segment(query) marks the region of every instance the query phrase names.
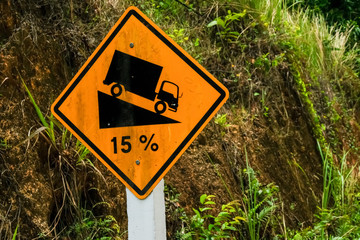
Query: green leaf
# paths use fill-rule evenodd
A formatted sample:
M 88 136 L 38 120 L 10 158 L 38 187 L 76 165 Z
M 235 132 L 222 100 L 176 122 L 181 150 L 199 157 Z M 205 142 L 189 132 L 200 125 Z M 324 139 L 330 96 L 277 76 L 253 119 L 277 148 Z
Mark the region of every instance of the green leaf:
M 235 227 L 231 226 L 226 226 L 226 229 L 234 231 L 238 231 L 237 230 Z
M 213 230 L 214 224 L 209 224 L 208 228 L 211 232 L 212 228 Z
M 214 20 L 208 24 L 207 27 L 212 27 L 218 24 L 217 20 Z
M 207 210 L 212 210 L 212 208 L 206 207 L 204 208 L 199 208 L 200 211 L 203 212 Z
M 246 222 L 246 219 L 243 217 L 238 216 L 233 219 L 238 222 L 242 221 Z
M 212 219 L 215 217 L 210 214 L 206 214 L 208 215 L 204 215 L 203 218 L 204 219 L 211 218 Z
M 100 240 L 111 240 L 113 238 L 109 237 L 101 237 Z
M 199 211 L 195 209 L 193 209 L 193 210 L 198 217 L 200 218 L 201 216 Z
M 217 215 L 220 217 L 230 217 L 230 214 L 227 212 L 221 212 Z
M 205 201 L 208 196 L 206 195 L 208 194 L 203 194 L 200 198 L 200 203 L 203 204 L 204 204 Z
M 191 236 L 194 234 L 191 232 L 189 232 L 181 236 L 182 239 L 191 239 Z
M 226 24 L 225 21 L 224 22 L 221 18 L 217 18 L 216 21 L 217 21 L 217 25 L 219 25 L 223 28 L 225 28 L 226 25 L 224 24 Z
M 196 38 L 195 43 L 194 41 L 194 46 L 199 46 L 199 38 Z
M 239 32 L 233 31 L 228 33 L 231 35 L 234 36 L 238 36 L 241 34 Z

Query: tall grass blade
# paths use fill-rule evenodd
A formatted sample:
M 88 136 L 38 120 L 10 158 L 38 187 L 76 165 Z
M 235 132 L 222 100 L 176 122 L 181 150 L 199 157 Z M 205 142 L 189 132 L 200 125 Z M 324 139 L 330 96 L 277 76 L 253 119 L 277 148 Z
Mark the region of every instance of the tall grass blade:
M 18 223 L 15 230 L 15 231 L 12 237 L 12 240 L 16 240 L 17 233 L 19 225 Z
M 20 77 L 23 85 L 33 105 L 40 120 L 43 126 L 47 128 L 47 131 L 46 131 L 52 143 L 55 145 L 55 140 L 54 127 L 52 122 L 50 120 L 50 126 L 48 123 L 45 118 L 36 102 L 27 86 L 24 81 L 20 74 L 19 75 Z

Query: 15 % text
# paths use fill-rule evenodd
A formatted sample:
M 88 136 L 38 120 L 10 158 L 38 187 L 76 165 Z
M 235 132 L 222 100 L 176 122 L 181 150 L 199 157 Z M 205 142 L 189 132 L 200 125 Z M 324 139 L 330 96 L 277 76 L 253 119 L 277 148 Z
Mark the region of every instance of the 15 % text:
M 157 143 L 152 142 L 153 138 L 154 138 L 155 134 L 152 134 L 150 138 L 148 139 L 149 138 L 145 135 L 141 135 L 139 139 L 140 143 L 144 144 L 145 146 L 144 151 L 146 151 L 149 146 L 152 151 L 157 151 L 159 147 Z M 121 144 L 120 142 L 121 147 L 120 149 L 123 153 L 127 153 L 131 152 L 132 149 L 131 138 L 130 136 L 122 136 L 121 139 Z M 118 146 L 117 137 L 113 137 L 111 140 L 112 143 L 113 141 L 113 149 L 115 154 L 118 153 Z

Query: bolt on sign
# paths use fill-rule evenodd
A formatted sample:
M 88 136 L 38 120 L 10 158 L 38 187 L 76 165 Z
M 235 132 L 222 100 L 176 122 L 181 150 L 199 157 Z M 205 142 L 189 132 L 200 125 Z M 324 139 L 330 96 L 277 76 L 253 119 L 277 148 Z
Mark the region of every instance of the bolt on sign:
M 51 113 L 67 128 L 121 181 L 140 199 L 145 199 L 228 98 L 228 90 L 147 17 L 135 7 L 129 7 L 53 104 Z

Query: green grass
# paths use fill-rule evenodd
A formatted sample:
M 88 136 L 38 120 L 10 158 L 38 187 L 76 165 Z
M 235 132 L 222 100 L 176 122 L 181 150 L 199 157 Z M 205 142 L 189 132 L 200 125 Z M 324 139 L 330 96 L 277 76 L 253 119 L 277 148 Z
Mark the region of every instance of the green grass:
M 318 145 L 320 154 L 323 161 L 323 191 L 320 205 L 318 211 L 315 215 L 316 219 L 311 227 L 298 230 L 294 230 L 286 227 L 286 223 L 284 223 L 285 228 L 282 230 L 278 230 L 282 213 L 278 212 L 279 205 L 277 198 L 278 188 L 271 184 L 265 186 L 261 185 L 247 159 L 246 167 L 241 173 L 243 181 L 241 182 L 242 192 L 241 199 L 232 201 L 219 207 L 216 203 L 214 195 L 208 195 L 204 194 L 200 198 L 201 207 L 193 210 L 195 214 L 190 218 L 182 214 L 183 228 L 177 233 L 178 239 L 249 239 L 253 240 L 262 239 L 291 239 L 295 240 L 310 239 L 320 239 L 324 240 L 333 239 L 360 239 L 360 180 L 357 178 L 359 169 L 357 165 L 351 166 L 347 160 L 348 152 L 344 152 L 339 162 L 339 166 L 334 165 L 330 160 L 330 150 L 323 153 L 319 143 Z
M 229 187 L 226 183 L 222 175 L 218 169 L 218 168 L 215 164 L 213 160 L 212 160 L 210 156 L 206 151 L 205 154 L 206 155 L 208 159 L 211 163 L 214 169 L 221 181 L 228 194 L 230 198 L 230 199 L 234 200 L 233 194 Z M 221 135 L 223 135 L 223 132 L 221 132 Z
M 346 45 L 352 28 L 344 29 L 336 28 L 336 26 L 328 27 L 327 23 L 322 15 L 313 15 L 307 10 L 296 8 L 297 5 L 286 6 L 283 0 L 253 0 L 251 1 L 245 1 L 244 5 L 249 6 L 257 12 L 262 20 L 269 28 L 270 33 L 278 35 L 278 38 L 291 39 L 299 49 L 307 58 L 307 67 L 315 72 L 322 71 L 333 71 L 346 65 L 346 67 L 353 66 L 352 63 L 355 57 L 355 53 L 351 50 L 346 53 Z M 331 65 L 327 65 L 330 61 Z
M 322 157 L 324 162 L 323 169 L 324 174 L 322 199 L 321 204 L 316 215 L 317 220 L 314 222 L 313 227 L 304 229 L 296 234 L 291 238 L 296 240 L 301 239 L 360 239 L 360 208 L 359 193 L 360 183 L 357 175 L 359 170 L 357 165 L 351 166 L 347 161 L 348 152 L 343 153 L 338 166 L 336 166 L 327 160 L 327 156 L 331 152 L 326 152 Z
M 250 167 L 246 149 L 245 147 L 245 152 L 246 168 L 243 173 L 247 178 L 248 189 L 246 189 L 243 183 L 241 184 L 242 192 L 245 193 L 243 197 L 243 201 L 245 206 L 243 211 L 246 219 L 246 224 L 248 231 L 249 235 L 249 239 L 254 240 L 259 239 L 263 239 L 267 230 L 267 227 L 270 225 L 276 209 L 278 207 L 276 195 L 278 188 L 272 184 L 270 184 L 264 187 L 260 183 L 255 174 L 255 171 Z
M 98 170 L 90 159 L 90 151 L 78 140 L 75 141 L 72 134 L 56 121 L 53 116 L 45 117 L 30 91 L 21 76 L 20 77 L 23 85 L 36 112 L 42 126 L 30 134 L 26 141 L 40 134 L 45 131 L 44 137 L 56 151 L 54 159 L 47 159 L 53 161 L 57 172 L 62 181 L 63 196 L 61 201 L 63 205 L 59 207 L 56 217 L 53 222 L 54 225 L 53 230 L 57 236 L 56 227 L 60 228 L 60 235 L 66 237 L 71 236 L 72 239 L 100 239 L 104 240 L 109 239 L 114 239 L 114 237 L 121 237 L 124 233 L 120 233 L 120 229 L 115 219 L 110 214 L 104 218 L 95 217 L 92 211 L 81 208 L 80 198 L 81 192 L 86 184 L 81 182 L 86 180 L 87 173 L 91 171 L 104 181 L 105 180 L 101 172 Z M 76 219 L 69 227 L 65 219 Z M 42 233 L 43 237 L 52 235 L 51 231 L 47 233 Z M 81 180 L 78 179 L 77 175 L 81 175 L 86 176 Z M 100 204 L 104 204 L 104 202 L 94 203 L 93 208 Z M 73 211 L 63 211 L 67 208 L 73 208 Z M 53 186 L 58 185 L 53 183 L 54 179 L 50 179 Z M 5 141 L 0 144 L 7 146 Z
M 113 216 L 109 215 L 103 218 L 96 218 L 91 210 L 81 209 L 81 213 L 80 216 L 74 224 L 70 226 L 65 235 L 71 239 L 86 240 L 92 240 L 99 239 L 103 240 L 120 239 L 121 236 L 124 235 L 124 232 L 120 232 L 120 228 L 116 220 Z
M 302 105 L 312 127 L 314 139 L 316 140 L 323 165 L 323 191 L 316 222 L 311 229 L 304 229 L 295 235 L 290 228 L 288 236 L 285 230 L 285 238 L 292 239 L 358 239 L 358 216 L 359 203 L 356 192 L 360 186 L 354 175 L 355 166 L 349 166 L 346 159 L 347 153 L 341 154 L 340 148 L 332 148 L 337 145 L 334 140 L 329 138 L 329 129 L 333 129 L 334 124 L 346 118 L 347 99 L 357 99 L 353 92 L 345 92 L 344 83 L 356 88 L 358 85 L 352 83 L 359 80 L 353 70 L 358 55 L 354 49 L 347 49 L 346 45 L 352 30 L 351 28 L 341 29 L 335 26 L 328 26 L 323 16 L 311 14 L 307 9 L 299 9 L 296 5 L 286 6 L 282 0 L 249 0 L 240 2 L 234 1 L 221 1 L 213 7 L 221 10 L 215 12 L 216 17 L 208 21 L 207 26 L 218 37 L 216 41 L 220 54 L 219 59 L 229 57 L 228 63 L 233 65 L 233 72 L 231 77 L 236 83 L 237 67 L 240 63 L 234 61 L 235 56 L 231 56 L 231 51 L 237 48 L 246 49 L 246 33 L 256 33 L 255 41 L 263 36 L 269 38 L 261 42 L 272 46 L 280 52 L 281 62 L 289 67 L 294 80 L 293 84 L 300 97 Z M 242 173 L 251 184 L 242 190 L 249 194 L 242 198 L 244 203 L 243 210 L 247 214 L 241 215 L 246 219 L 248 239 L 261 239 L 261 221 L 255 221 L 260 218 L 259 212 L 253 211 L 262 201 L 259 194 L 260 185 L 255 181 L 253 170 L 247 165 L 248 170 Z M 273 67 L 279 63 L 272 64 L 273 59 L 272 54 L 260 52 L 253 64 L 256 68 L 264 70 L 265 75 Z M 330 109 L 325 118 L 331 119 L 330 123 L 324 121 L 324 110 L 319 103 L 325 100 L 319 93 L 328 96 L 327 102 L 333 102 L 336 98 L 343 109 L 334 109 L 333 104 L 328 104 Z M 266 90 L 259 90 L 249 96 L 261 95 L 261 106 L 266 118 L 269 108 L 266 101 Z M 196 212 L 197 223 L 201 222 L 202 231 L 206 231 L 206 219 L 199 208 Z M 226 115 L 218 115 L 215 121 L 220 126 L 227 123 Z M 248 68 L 250 82 L 255 70 Z M 349 109 L 350 115 L 353 110 Z M 341 119 L 340 115 L 346 117 Z
M 30 100 L 34 107 L 38 117 L 42 124 L 45 128 L 47 134 L 52 144 L 56 147 L 56 143 L 54 129 L 54 125 L 53 121 L 50 121 L 48 122 L 40 109 L 40 108 L 36 102 L 27 86 L 24 81 L 19 72 L 19 76 L 26 91 L 30 99 Z
M 12 237 L 12 240 L 16 240 L 18 230 L 19 224 L 17 225 Z
M 195 214 L 190 219 L 186 216 L 182 216 L 184 225 L 177 235 L 179 239 L 240 239 L 245 240 L 249 239 L 253 240 L 264 239 L 268 237 L 270 232 L 275 233 L 278 229 L 278 211 L 279 205 L 277 196 L 278 192 L 278 188 L 274 184 L 262 185 L 258 180 L 255 172 L 251 167 L 246 156 L 246 168 L 240 173 L 241 185 L 241 199 L 233 199 L 219 208 L 215 201 L 216 196 L 203 194 L 200 198 L 201 207 L 193 210 Z M 223 182 L 226 189 L 229 190 L 221 175 L 218 174 Z M 234 195 L 230 193 L 231 197 Z
M 331 154 L 328 146 L 326 149 L 325 156 L 320 145 L 317 141 L 319 151 L 320 153 L 323 164 L 323 188 L 322 199 L 321 204 L 322 204 L 321 208 L 323 209 L 327 209 L 328 207 L 331 196 L 333 183 L 333 162 L 328 160 L 332 159 L 328 156 Z

